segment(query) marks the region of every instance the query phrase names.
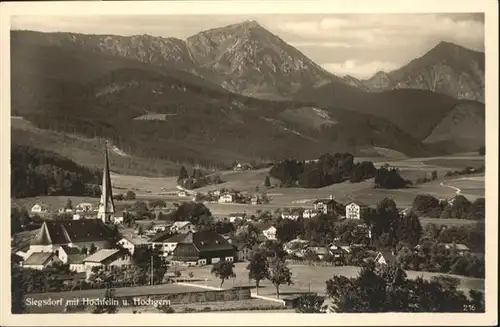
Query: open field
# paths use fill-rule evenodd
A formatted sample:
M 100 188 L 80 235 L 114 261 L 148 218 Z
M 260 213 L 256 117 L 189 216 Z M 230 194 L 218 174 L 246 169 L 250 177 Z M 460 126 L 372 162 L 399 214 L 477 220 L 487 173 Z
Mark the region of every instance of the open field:
M 195 191 L 204 192 L 219 188 L 232 188 L 243 192 L 254 193 L 257 187 L 262 191 L 266 191 L 271 198 L 271 203 L 266 205 L 225 204 L 211 203 L 206 204 L 214 215 L 223 216 L 233 213 L 241 213 L 254 214 L 259 210 L 263 211 L 268 210 L 273 211 L 279 208 L 290 207 L 310 207 L 315 199 L 322 198 L 327 198 L 332 194 L 338 202 L 356 201 L 369 205 L 375 205 L 381 200 L 387 197 L 392 198 L 401 208 L 410 207 L 416 195 L 421 194 L 428 194 L 438 198 L 452 198 L 458 191 L 452 187 L 460 188 L 462 194 L 472 201 L 479 197 L 484 197 L 484 175 L 461 177 L 444 177 L 444 173 L 452 169 L 436 165 L 452 162 L 465 167 L 469 161 L 484 162 L 484 158 L 472 153 L 453 156 L 425 158 L 405 158 L 388 162 L 392 167 L 397 167 L 405 178 L 412 180 L 429 174 L 434 170 L 438 171 L 438 180 L 401 189 L 390 190 L 373 188 L 373 179 L 354 184 L 349 182 L 340 183 L 317 189 L 264 187 L 264 181 L 268 173 L 268 169 L 245 171 L 229 171 L 219 172 L 224 183 L 217 185 L 208 185 Z M 113 173 L 111 177 L 113 182 L 114 194 L 124 193 L 128 190 L 133 190 L 141 200 L 162 199 L 169 204 L 190 201 L 192 197 L 180 197 L 173 195 L 165 195 L 165 192 L 176 192 L 176 177 L 149 177 L 125 175 Z M 20 199 L 13 200 L 14 205 L 23 205 L 28 208 L 36 203 L 44 202 L 53 210 L 64 206 L 68 198 L 71 198 L 74 205 L 83 202 L 98 203 L 99 198 L 71 197 L 41 197 Z M 134 201 L 115 201 L 117 212 Z M 385 161 L 375 162 L 376 166 L 384 165 Z M 272 185 L 278 185 L 277 180 L 271 179 Z
M 299 265 L 289 265 L 292 272 L 292 279 L 294 284 L 289 286 L 285 285 L 280 288 L 280 294 L 283 296 L 303 293 L 310 291 L 324 295 L 326 288 L 325 281 L 335 275 L 340 275 L 348 277 L 357 277 L 360 268 L 351 266 L 328 267 Z M 422 276 L 427 279 L 440 275 L 452 276 L 460 279 L 461 283 L 460 288 L 467 292 L 471 289 L 484 290 L 484 279 L 472 278 L 468 277 L 426 272 L 407 271 L 408 277 L 413 279 Z M 223 288 L 229 288 L 233 286 L 242 286 L 255 285 L 254 281 L 249 282 L 246 267 L 247 263 L 235 263 L 235 270 L 236 278 L 227 281 L 223 284 Z M 193 272 L 195 277 L 207 281 L 195 282 L 198 284 L 216 287 L 220 287 L 220 281 L 210 274 L 210 267 L 191 267 L 186 270 L 186 273 Z M 265 280 L 260 283 L 259 292 L 260 296 L 275 297 L 275 288 L 269 281 Z
M 479 156 L 475 157 L 456 157 L 436 159 L 430 159 L 423 162 L 428 165 L 433 165 L 460 170 L 466 167 L 472 167 L 476 168 L 480 166 L 485 164 L 484 156 Z
M 469 225 L 477 223 L 479 221 L 475 220 L 462 219 L 448 218 L 444 219 L 440 218 L 420 217 L 420 223 L 421 223 L 423 227 L 428 224 L 444 225 L 451 226 L 456 226 Z

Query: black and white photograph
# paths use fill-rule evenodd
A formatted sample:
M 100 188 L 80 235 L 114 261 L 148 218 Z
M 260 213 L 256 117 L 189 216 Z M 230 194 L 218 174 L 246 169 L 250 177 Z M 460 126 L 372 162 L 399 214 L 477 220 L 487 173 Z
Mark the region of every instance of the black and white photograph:
M 495 1 L 476 1 L 477 10 L 429 10 L 414 4 L 410 10 L 390 11 L 395 1 L 382 1 L 388 12 L 363 10 L 341 1 L 331 1 L 328 11 L 312 1 L 307 12 L 293 11 L 294 1 L 260 2 L 242 4 L 239 10 L 233 2 L 188 1 L 178 4 L 127 2 L 108 4 L 81 4 L 81 12 L 61 3 L 59 14 L 55 3 L 39 12 L 20 3 L 2 7 L 2 56 L 2 127 L 7 140 L 2 168 L 2 196 L 5 200 L 2 228 L 3 255 L 2 288 L 6 306 L 2 312 L 2 324 L 12 325 L 19 316 L 37 326 L 46 316 L 77 324 L 111 321 L 124 314 L 123 325 L 154 320 L 217 324 L 217 318 L 230 313 L 234 324 L 308 324 L 318 317 L 322 324 L 337 324 L 342 314 L 399 313 L 462 313 L 465 317 L 447 323 L 497 323 L 497 209 L 498 117 L 498 65 L 498 36 L 488 44 L 488 31 L 499 28 Z M 416 318 L 404 324 L 423 323 Z

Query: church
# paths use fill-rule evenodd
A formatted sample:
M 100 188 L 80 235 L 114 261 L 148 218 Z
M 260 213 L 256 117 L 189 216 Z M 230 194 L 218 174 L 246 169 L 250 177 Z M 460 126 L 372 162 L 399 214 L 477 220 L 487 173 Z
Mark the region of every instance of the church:
M 112 247 L 116 241 L 117 234 L 113 228 L 109 225 L 112 221 L 115 211 L 112 195 L 112 189 L 109 166 L 107 143 L 104 152 L 104 167 L 102 181 L 102 187 L 99 208 L 96 216 L 80 220 L 55 220 L 53 221 L 45 220 L 38 232 L 32 240 L 28 251 L 24 253 L 20 254 L 26 262 L 31 257 L 35 258 L 42 253 L 52 252 L 58 257 L 61 262 L 71 265 L 70 256 L 65 255 L 68 249 L 77 250 L 81 253 L 89 253 L 91 249 L 98 250 Z

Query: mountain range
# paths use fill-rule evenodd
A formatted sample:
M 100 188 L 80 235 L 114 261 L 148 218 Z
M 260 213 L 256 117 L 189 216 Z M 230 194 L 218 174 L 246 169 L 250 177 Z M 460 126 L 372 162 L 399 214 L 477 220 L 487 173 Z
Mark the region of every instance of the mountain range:
M 129 168 L 145 158 L 164 161 L 166 166 L 179 162 L 217 166 L 239 160 L 277 160 L 289 157 L 312 158 L 322 153 L 341 150 L 354 152 L 371 147 L 384 147 L 412 156 L 472 150 L 484 143 L 484 54 L 449 43 L 442 42 L 423 56 L 392 72 L 382 73 L 363 81 L 350 76 L 338 77 L 328 72 L 281 39 L 252 20 L 241 23 L 201 32 L 184 40 L 140 35 L 135 36 L 89 35 L 69 33 L 45 33 L 30 31 L 11 31 L 11 65 L 12 115 L 23 118 L 22 129 L 13 124 L 13 143 L 25 144 L 36 140 L 37 147 L 52 149 L 55 137 L 63 144 L 79 139 L 94 140 L 108 139 L 121 151 L 119 156 L 130 158 L 122 165 Z M 462 128 L 470 123 L 473 127 L 464 137 Z

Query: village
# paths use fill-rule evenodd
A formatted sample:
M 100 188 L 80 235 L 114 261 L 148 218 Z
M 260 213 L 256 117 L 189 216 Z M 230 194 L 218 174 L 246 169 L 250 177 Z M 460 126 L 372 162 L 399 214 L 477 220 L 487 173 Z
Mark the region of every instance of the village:
M 295 308 L 300 297 L 311 293 L 311 276 L 298 275 L 284 280 L 273 283 L 277 291 L 263 295 L 250 283 L 249 270 L 256 252 L 262 251 L 269 257 L 278 256 L 292 268 L 311 267 L 317 269 L 351 269 L 371 262 L 379 266 L 396 263 L 405 250 L 406 257 L 417 256 L 429 246 L 417 240 L 403 249 L 372 240 L 373 216 L 377 210 L 385 210 L 358 202 L 342 203 L 336 201 L 333 193 L 329 198 L 313 200 L 311 206 L 291 207 L 273 210 L 258 210 L 258 215 L 239 212 L 215 216 L 205 211 L 207 203 L 229 204 L 242 203 L 254 206 L 269 204 L 273 199 L 263 192 L 251 194 L 217 188 L 203 194 L 178 187 L 177 198 L 183 200 L 169 207 L 164 200 L 139 201 L 120 212 L 116 207 L 122 198 L 135 199 L 133 191 L 113 196 L 107 150 L 106 152 L 102 183 L 102 192 L 99 204 L 83 202 L 73 206 L 69 199 L 64 208 L 51 208 L 43 203 L 37 203 L 30 208 L 30 215 L 36 217 L 31 224 L 28 238 L 13 237 L 12 262 L 22 268 L 42 272 L 45 279 L 45 286 L 31 286 L 33 295 L 42 299 L 49 294 L 83 292 L 87 290 L 98 296 L 110 285 L 144 296 L 144 287 L 162 287 L 145 292 L 154 297 L 197 292 L 225 292 L 224 280 L 232 279 L 232 288 L 246 294 L 233 299 L 232 303 L 245 303 L 245 307 L 256 305 L 263 310 Z M 475 252 L 467 245 L 445 237 L 438 245 L 453 256 L 468 258 Z M 419 221 L 410 208 L 402 208 L 393 214 L 405 225 L 411 225 L 407 221 Z M 313 286 L 315 296 L 324 297 L 324 280 Z M 455 197 L 448 200 L 439 199 L 439 206 L 454 206 Z M 175 304 L 196 303 L 192 294 Z M 187 287 L 189 291 L 164 289 L 174 285 Z M 279 288 L 292 289 L 280 297 Z M 52 279 L 55 286 L 47 286 L 48 277 Z M 226 305 L 212 300 L 213 304 L 222 308 Z M 408 263 L 413 270 L 426 270 Z M 252 299 L 265 302 L 264 307 L 260 302 L 246 303 Z M 218 276 L 222 282 L 218 285 L 213 275 Z M 225 263 L 229 264 L 229 272 L 224 272 Z M 62 311 L 77 310 L 65 306 Z M 415 233 L 424 234 L 420 226 Z M 106 276 L 114 281 L 106 283 Z M 416 237 L 405 235 L 407 240 Z

